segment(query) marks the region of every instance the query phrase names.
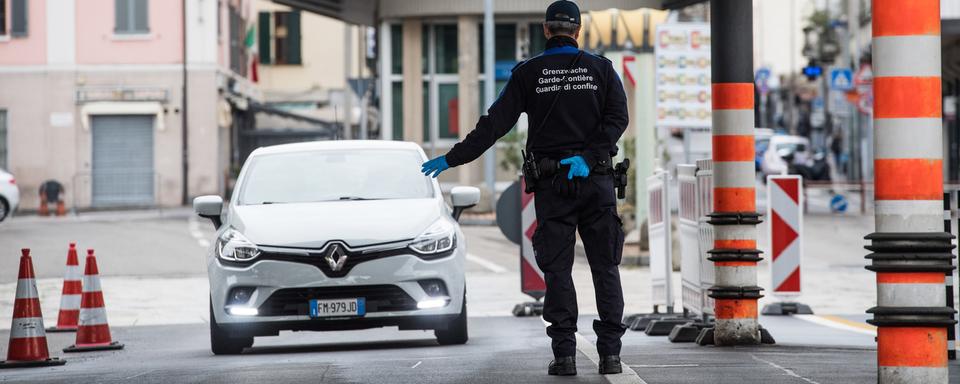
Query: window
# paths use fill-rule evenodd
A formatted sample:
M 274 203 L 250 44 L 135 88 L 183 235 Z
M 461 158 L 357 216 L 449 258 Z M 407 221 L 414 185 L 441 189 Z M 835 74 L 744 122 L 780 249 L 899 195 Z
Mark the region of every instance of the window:
M 6 16 L 7 18 L 6 0 L 0 0 L 0 36 L 5 36 L 8 34 L 7 29 Z
M 403 140 L 403 106 L 402 81 L 394 81 L 392 84 L 392 92 L 391 96 L 392 108 L 392 118 L 393 140 Z
M 274 61 L 277 64 L 290 64 L 297 65 L 301 64 L 301 54 L 300 13 L 296 11 L 294 12 L 278 12 L 274 13 L 274 40 L 276 44 L 275 50 Z
M 9 170 L 7 160 L 8 156 L 7 143 L 7 115 L 5 110 L 0 110 L 0 169 Z
M 27 36 L 27 25 L 28 19 L 27 0 L 0 0 L 0 36 L 10 36 L 18 38 Z
M 115 33 L 120 34 L 145 34 L 149 33 L 148 18 L 148 0 L 115 0 Z
M 402 62 L 403 58 L 402 53 L 403 51 L 402 26 L 398 24 L 394 24 L 390 26 L 391 50 L 391 74 L 402 74 Z
M 232 5 L 228 5 L 228 12 L 229 34 L 230 63 L 230 68 L 236 73 L 245 77 L 247 74 L 248 63 L 247 50 L 245 46 L 246 26 L 247 24 L 240 13 L 240 9 Z
M 546 38 L 543 32 L 543 28 L 541 23 L 529 23 L 529 58 L 538 55 L 546 49 Z
M 265 64 L 298 65 L 302 64 L 300 14 L 299 10 L 291 12 L 260 12 L 258 22 L 258 38 L 259 62 Z
M 494 32 L 495 44 L 494 60 L 498 62 L 516 62 L 517 32 L 517 28 L 516 24 L 495 24 Z M 479 23 L 480 30 L 478 39 L 480 60 L 484 60 L 485 55 L 484 44 L 485 35 L 483 29 L 483 23 Z M 481 71 L 483 70 L 481 64 Z

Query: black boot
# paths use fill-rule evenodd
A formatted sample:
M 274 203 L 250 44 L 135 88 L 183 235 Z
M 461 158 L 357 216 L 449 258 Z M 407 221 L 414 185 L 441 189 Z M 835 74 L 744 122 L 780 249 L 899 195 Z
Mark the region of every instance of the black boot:
M 560 357 L 550 362 L 548 369 L 548 375 L 571 376 L 577 374 L 575 357 L 571 356 L 565 357 Z
M 599 373 L 603 375 L 608 374 L 618 374 L 622 373 L 622 368 L 621 364 L 620 357 L 616 355 L 609 355 L 601 357 L 599 368 Z

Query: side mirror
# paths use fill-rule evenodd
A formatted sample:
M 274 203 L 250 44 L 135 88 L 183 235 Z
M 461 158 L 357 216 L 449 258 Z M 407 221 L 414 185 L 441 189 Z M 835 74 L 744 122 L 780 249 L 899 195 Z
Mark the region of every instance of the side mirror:
M 451 200 L 454 207 L 453 216 L 456 220 L 459 220 L 460 215 L 466 210 L 476 205 L 480 200 L 480 190 L 475 187 L 459 186 L 453 188 L 451 191 Z
M 208 195 L 204 196 L 196 197 L 193 202 L 194 211 L 200 216 L 211 220 L 217 230 L 222 226 L 221 216 L 223 205 L 223 200 L 220 196 L 212 195 Z

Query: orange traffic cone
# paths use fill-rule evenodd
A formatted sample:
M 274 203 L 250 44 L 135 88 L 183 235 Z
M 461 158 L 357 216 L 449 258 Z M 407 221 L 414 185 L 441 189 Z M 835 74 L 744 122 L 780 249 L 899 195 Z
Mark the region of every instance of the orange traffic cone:
M 50 358 L 47 343 L 31 258 L 29 254 L 29 249 L 22 249 L 17 287 L 14 306 L 7 360 L 0 362 L 0 368 L 14 368 L 62 365 L 67 361 L 56 358 Z
M 78 330 L 75 344 L 64 349 L 63 352 L 77 352 L 122 349 L 124 345 L 111 339 L 100 282 L 96 260 L 93 249 L 88 249 L 82 285 L 82 295 Z
M 80 307 L 82 288 L 81 279 L 82 275 L 78 261 L 76 243 L 70 243 L 68 252 L 59 313 L 57 325 L 46 330 L 48 332 L 72 332 L 77 330 Z

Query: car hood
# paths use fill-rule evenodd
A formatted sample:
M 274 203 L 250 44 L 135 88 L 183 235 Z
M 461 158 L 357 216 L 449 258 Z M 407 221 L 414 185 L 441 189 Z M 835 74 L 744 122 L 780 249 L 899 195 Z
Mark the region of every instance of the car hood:
M 353 247 L 411 239 L 415 238 L 437 219 L 445 210 L 439 201 L 431 198 L 419 199 L 409 199 L 323 202 L 237 206 L 233 207 L 233 214 L 229 223 L 254 244 L 287 247 L 318 248 L 331 240 L 340 240 Z

